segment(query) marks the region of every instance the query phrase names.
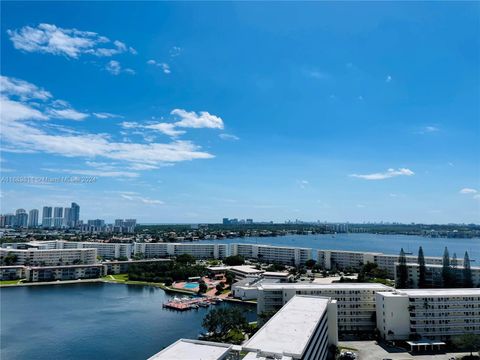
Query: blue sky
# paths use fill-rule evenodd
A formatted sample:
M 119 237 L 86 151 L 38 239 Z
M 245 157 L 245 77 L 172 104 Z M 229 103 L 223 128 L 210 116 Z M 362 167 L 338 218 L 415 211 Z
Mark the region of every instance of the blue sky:
M 288 219 L 361 222 L 366 221 L 426 222 L 431 223 L 480 222 L 480 210 L 479 9 L 478 3 L 429 2 L 311 3 L 268 3 L 70 2 L 2 2 L 1 26 L 2 176 L 96 176 L 96 182 L 87 184 L 1 184 L 1 212 L 11 212 L 18 208 L 39 208 L 44 205 L 67 206 L 72 200 L 82 205 L 81 218 L 136 217 L 141 222 L 217 222 L 226 217 L 281 221 Z

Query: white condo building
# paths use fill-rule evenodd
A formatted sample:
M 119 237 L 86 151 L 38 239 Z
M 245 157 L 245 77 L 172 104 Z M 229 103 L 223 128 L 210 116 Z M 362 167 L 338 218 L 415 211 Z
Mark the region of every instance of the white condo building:
M 405 340 L 419 338 L 434 340 L 448 340 L 453 336 L 465 334 L 480 334 L 480 289 L 457 289 L 418 289 L 398 290 L 391 292 L 380 292 L 376 293 L 377 309 L 377 327 L 382 338 L 389 340 Z
M 10 254 L 15 255 L 16 257 L 15 265 L 49 266 L 62 265 L 85 264 L 93 264 L 97 262 L 97 249 L 60 249 L 42 250 L 34 248 L 26 249 L 2 248 L 0 250 L 0 260 Z
M 444 287 L 443 278 L 443 265 L 437 265 L 425 264 L 425 288 L 439 288 Z M 407 263 L 407 286 L 414 289 L 419 287 L 420 267 L 417 263 Z M 450 267 L 450 271 L 454 279 L 453 283 L 457 286 L 465 286 L 464 277 L 464 271 L 463 266 L 458 266 L 454 267 Z M 470 267 L 473 288 L 474 287 L 480 287 L 480 267 Z M 396 265 L 395 282 L 397 287 L 399 286 L 398 269 L 399 264 L 397 262 Z
M 312 249 L 308 248 L 290 247 L 283 247 L 266 245 L 246 244 L 231 244 L 231 255 L 240 255 L 247 259 L 253 259 L 268 263 L 277 263 L 286 265 L 297 266 L 305 264 L 306 261 L 312 258 Z
M 387 254 L 376 252 L 342 251 L 344 250 L 318 250 L 317 255 L 318 263 L 324 268 L 328 270 L 335 269 L 342 270 L 350 268 L 358 271 L 362 266 L 368 262 L 377 264 L 379 269 L 386 270 L 389 278 L 393 279 L 395 274 L 395 264 L 398 263 L 399 255 Z M 442 257 L 425 257 L 426 264 L 438 265 L 442 265 Z M 417 255 L 406 255 L 407 262 L 412 263 L 417 263 Z M 458 258 L 457 262 L 458 266 L 463 266 L 463 260 Z
M 80 242 L 60 240 L 51 240 L 49 241 L 33 241 L 25 243 L 7 243 L 1 246 L 6 247 L 24 249 L 35 248 L 40 250 L 63 249 L 97 249 L 97 255 L 105 259 L 131 258 L 133 246 L 129 243 L 114 243 L 92 242 Z
M 149 358 L 148 360 L 180 360 L 191 359 L 214 360 L 223 360 L 230 359 L 229 356 L 235 345 L 212 342 L 186 339 L 180 339 L 163 350 Z
M 277 284 L 261 284 L 258 289 L 257 314 L 274 312 L 278 310 L 292 298 L 297 295 L 328 297 L 337 300 L 338 314 L 338 331 L 344 333 L 352 333 L 364 331 L 372 332 L 375 328 L 375 294 L 378 292 L 385 292 L 392 291 L 394 289 L 381 284 L 367 283 L 318 284 L 279 283 Z
M 197 243 L 193 244 L 181 243 L 134 243 L 134 255 L 143 254 L 145 258 L 159 258 L 177 256 L 184 254 L 188 254 L 191 255 L 197 259 L 222 259 L 227 257 L 227 252 L 228 246 L 225 244 L 207 244 Z
M 244 359 L 282 359 L 323 360 L 327 358 L 329 345 L 336 345 L 338 341 L 337 320 L 337 301 L 327 298 L 304 296 L 296 296 L 291 299 L 259 330 L 247 342 L 242 345 L 242 350 L 249 352 Z

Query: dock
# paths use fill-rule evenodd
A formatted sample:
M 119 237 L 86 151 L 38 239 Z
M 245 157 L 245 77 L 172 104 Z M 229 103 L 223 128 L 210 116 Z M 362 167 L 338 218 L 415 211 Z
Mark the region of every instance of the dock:
M 175 310 L 182 311 L 194 309 L 198 309 L 200 307 L 209 307 L 210 305 L 214 305 L 223 300 L 220 299 L 203 297 L 201 298 L 190 298 L 186 297 L 180 298 L 174 297 L 173 299 L 163 304 L 163 307 Z

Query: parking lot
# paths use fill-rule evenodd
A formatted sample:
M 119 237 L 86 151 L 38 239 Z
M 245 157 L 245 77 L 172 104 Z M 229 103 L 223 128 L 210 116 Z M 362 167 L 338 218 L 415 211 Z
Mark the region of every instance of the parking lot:
M 412 355 L 403 349 L 395 347 L 391 347 L 385 348 L 377 344 L 377 341 L 340 341 L 339 346 L 358 350 L 354 352 L 358 355 L 357 360 L 381 360 L 385 359 L 400 360 L 426 360 L 430 359 L 439 360 L 448 360 L 456 357 L 461 358 L 461 356 L 469 355 L 469 353 L 448 353 L 444 354 Z

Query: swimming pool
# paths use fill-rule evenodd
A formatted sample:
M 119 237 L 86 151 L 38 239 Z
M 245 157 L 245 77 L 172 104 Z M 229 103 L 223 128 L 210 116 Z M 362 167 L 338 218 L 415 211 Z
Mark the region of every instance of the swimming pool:
M 194 289 L 198 287 L 199 285 L 198 283 L 194 282 L 188 282 L 184 284 L 183 288 L 188 289 Z

